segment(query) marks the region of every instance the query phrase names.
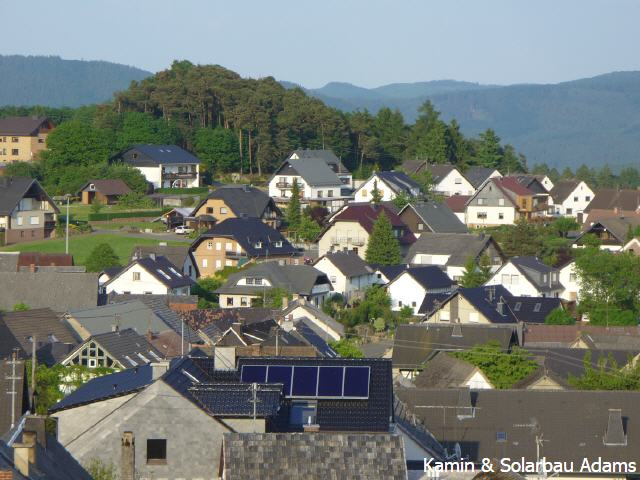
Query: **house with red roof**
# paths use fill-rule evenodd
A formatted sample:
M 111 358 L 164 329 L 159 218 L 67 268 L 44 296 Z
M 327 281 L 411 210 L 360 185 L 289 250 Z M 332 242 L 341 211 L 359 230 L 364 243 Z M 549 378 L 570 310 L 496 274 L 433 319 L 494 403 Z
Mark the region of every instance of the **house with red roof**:
M 549 193 L 538 193 L 531 190 L 520 183 L 516 177 L 504 177 L 498 178 L 494 177 L 487 180 L 466 203 L 465 212 L 466 224 L 470 227 L 478 227 L 508 225 L 513 224 L 518 220 L 523 218 L 528 219 L 546 216 Z
M 333 217 L 328 226 L 324 229 L 319 238 L 319 257 L 329 253 L 342 251 L 347 252 L 354 252 L 364 259 L 369 237 L 373 229 L 373 225 L 379 216 L 384 213 L 391 223 L 395 236 L 398 240 L 403 254 L 408 250 L 409 246 L 415 242 L 416 238 L 409 228 L 392 209 L 384 205 L 376 205 L 369 203 L 351 203 L 345 207 Z

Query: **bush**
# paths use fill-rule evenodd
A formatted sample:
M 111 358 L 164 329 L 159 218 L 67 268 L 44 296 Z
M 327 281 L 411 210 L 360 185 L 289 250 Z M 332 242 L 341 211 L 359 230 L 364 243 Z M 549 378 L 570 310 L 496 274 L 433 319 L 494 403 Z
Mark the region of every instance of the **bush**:
M 339 357 L 348 358 L 363 358 L 364 355 L 360 349 L 356 346 L 354 342 L 345 338 L 338 341 L 333 341 L 329 342 L 329 346 L 341 356 Z
M 18 302 L 20 303 L 16 303 L 13 307 L 13 311 L 15 312 L 22 311 L 26 311 L 30 310 L 29 306 L 26 304 L 22 302 Z
M 109 244 L 105 243 L 101 243 L 94 248 L 85 262 L 86 269 L 90 272 L 100 272 L 107 268 L 120 266 L 119 258 Z
M 552 311 L 549 314 L 545 319 L 545 324 L 552 325 L 571 325 L 575 323 L 575 319 L 563 308 L 557 308 Z

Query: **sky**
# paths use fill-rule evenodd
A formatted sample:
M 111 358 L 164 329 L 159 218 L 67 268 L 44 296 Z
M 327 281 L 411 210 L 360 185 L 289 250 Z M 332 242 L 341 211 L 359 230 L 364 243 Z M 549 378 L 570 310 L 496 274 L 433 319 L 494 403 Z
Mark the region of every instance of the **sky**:
M 330 81 L 347 82 L 366 87 L 373 87 L 391 83 L 451 79 L 503 85 L 517 83 L 555 83 L 621 70 L 640 70 L 637 48 L 640 43 L 640 0 L 253 0 L 88 0 L 28 1 L 0 0 L 0 10 L 24 21 L 4 22 L 0 42 L 0 54 L 57 55 L 67 59 L 105 60 L 134 66 L 155 72 L 167 68 L 175 58 L 202 64 L 218 64 L 249 77 L 272 76 L 316 89 Z

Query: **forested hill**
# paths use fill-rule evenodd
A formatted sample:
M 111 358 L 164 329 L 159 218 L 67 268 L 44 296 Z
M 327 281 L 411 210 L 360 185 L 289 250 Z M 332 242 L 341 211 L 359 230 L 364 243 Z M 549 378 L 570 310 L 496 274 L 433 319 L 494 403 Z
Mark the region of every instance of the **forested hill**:
M 637 166 L 640 161 L 638 150 L 640 143 L 640 72 L 616 72 L 600 76 L 556 84 L 542 85 L 528 84 L 499 87 L 452 81 L 396 84 L 370 89 L 344 84 L 331 83 L 321 89 L 305 90 L 310 94 L 319 98 L 329 105 L 347 111 L 366 109 L 374 113 L 382 106 L 400 110 L 407 121 L 413 121 L 418 114 L 418 107 L 429 98 L 445 120 L 456 118 L 463 133 L 472 136 L 489 128 L 499 132 L 503 140 L 526 154 L 529 164 L 544 163 L 558 167 L 576 167 L 584 163 L 594 168 L 607 163 L 613 167 Z
M 56 56 L 22 56 L 16 55 L 6 56 L 0 55 L 0 105 L 44 105 L 54 107 L 68 106 L 72 107 L 103 102 L 111 99 L 115 91 L 127 88 L 132 80 L 140 80 L 151 75 L 151 73 L 137 68 L 103 61 L 90 61 L 64 60 Z

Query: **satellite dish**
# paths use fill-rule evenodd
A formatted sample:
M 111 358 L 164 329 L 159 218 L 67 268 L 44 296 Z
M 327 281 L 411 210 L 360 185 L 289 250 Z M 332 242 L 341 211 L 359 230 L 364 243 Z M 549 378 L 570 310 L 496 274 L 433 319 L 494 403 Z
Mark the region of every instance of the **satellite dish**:
M 460 445 L 457 441 L 454 446 L 454 453 L 455 457 L 457 460 L 461 460 L 462 458 L 462 454 Z

